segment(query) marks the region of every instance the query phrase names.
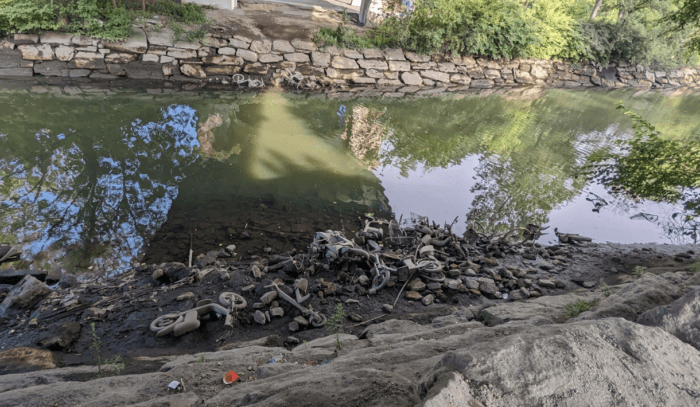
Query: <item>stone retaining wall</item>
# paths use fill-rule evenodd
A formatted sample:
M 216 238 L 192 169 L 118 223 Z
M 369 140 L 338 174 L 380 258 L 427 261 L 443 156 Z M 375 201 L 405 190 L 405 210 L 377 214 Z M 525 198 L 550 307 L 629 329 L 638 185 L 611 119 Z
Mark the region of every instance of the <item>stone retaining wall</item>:
M 242 36 L 227 37 L 210 34 L 203 40 L 195 43 L 175 42 L 169 28 L 156 31 L 154 27 L 134 28 L 131 38 L 122 42 L 110 42 L 58 33 L 48 33 L 39 35 L 17 34 L 12 38 L 0 39 L 0 77 L 86 77 L 105 80 L 124 78 L 153 80 L 202 82 L 255 87 L 278 85 L 302 89 L 365 87 L 392 89 L 404 93 L 436 88 L 434 91 L 526 86 L 575 88 L 580 87 L 698 87 L 700 83 L 700 68 L 685 68 L 670 70 L 651 69 L 645 66 L 614 63 L 606 67 L 590 64 L 576 65 L 560 61 L 520 59 L 501 61 L 470 57 L 428 56 L 400 50 L 356 50 L 327 47 L 320 49 L 312 42 L 301 40 L 290 41 L 246 38 Z

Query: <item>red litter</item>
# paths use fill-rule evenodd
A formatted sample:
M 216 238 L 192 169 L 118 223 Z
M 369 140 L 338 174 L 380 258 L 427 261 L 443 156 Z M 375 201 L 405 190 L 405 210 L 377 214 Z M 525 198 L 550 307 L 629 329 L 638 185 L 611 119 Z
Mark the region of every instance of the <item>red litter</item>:
M 226 373 L 223 378 L 223 383 L 226 384 L 231 384 L 237 380 L 238 380 L 239 376 L 233 371 L 229 371 L 231 372 Z

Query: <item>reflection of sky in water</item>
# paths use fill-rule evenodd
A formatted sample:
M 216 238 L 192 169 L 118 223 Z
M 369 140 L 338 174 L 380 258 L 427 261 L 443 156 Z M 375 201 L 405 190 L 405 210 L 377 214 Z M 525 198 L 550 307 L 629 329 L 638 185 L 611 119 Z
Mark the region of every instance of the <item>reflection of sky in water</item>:
M 53 136 L 42 132 L 36 135 L 40 145 L 55 147 L 47 160 L 48 165 L 25 168 L 18 160 L 4 159 L 0 161 L 0 170 L 15 175 L 2 182 L 14 186 L 0 203 L 3 207 L 2 218 L 8 224 L 20 224 L 19 229 L 7 225 L 2 232 L 15 235 L 24 244 L 25 258 L 30 258 L 52 246 L 57 247 L 100 245 L 108 246 L 107 253 L 112 252 L 112 264 L 104 263 L 105 259 L 96 259 L 96 265 L 119 270 L 127 267 L 130 261 L 141 254 L 146 243 L 145 237 L 155 232 L 165 220 L 168 211 L 178 193 L 177 185 L 184 177 L 184 169 L 198 158 L 192 150 L 199 145 L 195 128 L 196 121 L 194 109 L 181 105 L 173 105 L 162 110 L 162 119 L 157 122 L 142 123 L 138 118 L 127 128 L 121 128 L 122 136 L 117 149 L 97 145 L 87 146 L 93 151 L 83 151 L 77 144 L 79 135 L 70 133 Z M 54 257 L 65 256 L 65 251 L 54 252 Z
M 553 244 L 558 241 L 554 233 L 554 227 L 565 233 L 574 233 L 593 238 L 594 242 L 638 243 L 651 242 L 662 242 L 679 244 L 693 242 L 692 238 L 682 236 L 682 215 L 673 218 L 674 213 L 684 213 L 682 203 L 673 204 L 646 200 L 636 201 L 619 196 L 612 196 L 603 185 L 590 183 L 571 199 L 557 205 L 548 213 L 541 213 L 548 221 L 541 226 L 550 227 L 539 241 Z M 410 219 L 412 214 L 424 216 L 439 224 L 449 223 L 458 218 L 452 229 L 460 236 L 466 229 L 465 214 L 469 213 L 479 192 L 473 189 L 477 183 L 486 181 L 477 175 L 477 169 L 484 160 L 497 162 L 497 157 L 486 158 L 482 155 L 467 155 L 459 164 L 443 168 L 432 168 L 427 170 L 420 164 L 403 175 L 398 167 L 385 166 L 373 171 L 380 180 L 397 218 Z M 612 144 L 615 139 L 614 125 L 603 134 L 583 134 L 573 142 L 578 153 L 577 162 L 583 164 L 587 155 L 601 147 Z M 593 213 L 594 203 L 586 198 L 594 199 L 595 195 L 609 203 Z M 486 180 L 489 187 L 498 189 L 504 186 Z M 383 151 L 392 150 L 390 143 L 384 142 L 382 146 Z M 566 182 L 565 187 L 570 190 L 572 182 Z M 500 214 L 504 217 L 509 214 Z

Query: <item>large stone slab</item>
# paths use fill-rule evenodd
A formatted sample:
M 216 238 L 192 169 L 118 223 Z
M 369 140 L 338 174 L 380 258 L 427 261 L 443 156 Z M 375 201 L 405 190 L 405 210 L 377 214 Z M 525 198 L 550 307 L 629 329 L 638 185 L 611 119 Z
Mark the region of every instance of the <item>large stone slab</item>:
M 46 44 L 39 44 L 35 45 L 21 45 L 17 47 L 21 51 L 23 59 L 33 61 L 41 60 L 41 61 L 54 59 L 54 54 L 53 50 L 50 45 Z
M 152 63 L 145 63 L 141 61 L 137 61 L 126 64 L 121 64 L 124 70 L 125 75 L 130 79 L 140 79 L 159 80 L 163 80 L 164 78 L 163 72 L 160 64 Z M 110 68 L 110 73 L 118 75 L 120 73 L 113 72 Z M 120 66 L 115 64 L 109 66 Z
M 173 40 L 174 36 L 174 32 L 169 28 L 164 28 L 157 32 L 150 29 L 146 34 L 149 45 L 155 45 L 168 47 L 172 47 L 174 44 Z
M 145 53 L 148 49 L 148 41 L 146 35 L 142 29 L 133 27 L 130 35 L 128 39 L 124 41 L 115 42 L 103 41 L 104 47 L 114 51 L 120 52 L 139 53 Z

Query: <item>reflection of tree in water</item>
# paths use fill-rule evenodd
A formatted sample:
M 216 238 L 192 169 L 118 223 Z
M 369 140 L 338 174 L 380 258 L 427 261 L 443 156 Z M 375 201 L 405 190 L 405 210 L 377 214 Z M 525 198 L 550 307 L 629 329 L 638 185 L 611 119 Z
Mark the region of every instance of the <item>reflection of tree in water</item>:
M 585 183 L 585 180 L 572 180 L 564 169 L 556 165 L 549 166 L 546 171 L 530 162 L 526 157 L 516 156 L 507 159 L 494 155 L 480 157 L 480 165 L 476 169 L 476 176 L 479 180 L 470 191 L 478 193 L 472 204 L 472 208 L 467 214 L 467 222 L 477 222 L 488 231 L 496 230 L 501 231 L 522 227 L 530 223 L 542 225 L 548 222 L 548 215 L 556 206 L 571 199 L 578 194 Z
M 379 162 L 376 158 L 376 154 L 380 149 L 385 131 L 384 125 L 376 121 L 387 111 L 386 106 L 382 112 L 375 109 L 371 109 L 361 105 L 357 105 L 352 108 L 352 122 L 350 122 L 350 116 L 345 115 L 344 130 L 341 134 L 341 139 L 345 140 L 349 138 L 349 145 L 353 153 L 357 159 L 364 163 L 365 168 L 371 170 L 379 166 Z M 371 158 L 366 156 L 371 155 Z
M 620 199 L 639 197 L 653 201 L 679 203 L 683 205 L 682 211 L 651 218 L 645 215 L 648 220 L 661 226 L 670 240 L 676 243 L 685 243 L 688 239 L 697 244 L 700 225 L 697 218 L 700 213 L 700 143 L 691 139 L 681 141 L 662 136 L 653 125 L 634 112 L 626 110 L 624 115 L 631 116 L 633 123 L 633 137 L 621 143 L 622 149 L 612 149 L 606 148 L 593 154 L 589 158 L 590 163 L 583 168 L 592 177 L 607 186 L 609 190 L 617 191 Z M 624 105 L 619 104 L 618 109 L 626 109 Z
M 0 227 L 3 235 L 15 235 L 20 242 L 26 242 L 24 249 L 29 258 L 49 249 L 54 249 L 54 260 L 68 255 L 69 266 L 83 268 L 91 264 L 103 268 L 112 267 L 123 268 L 143 250 L 145 237 L 155 232 L 165 220 L 168 210 L 177 193 L 177 183 L 182 180 L 184 171 L 197 158 L 192 149 L 198 145 L 195 129 L 195 110 L 186 106 L 173 105 L 162 110 L 162 120 L 143 124 L 139 119 L 121 129 L 121 136 L 114 139 L 95 134 L 80 134 L 72 133 L 52 135 L 45 131 L 38 132 L 34 141 L 9 134 L 0 137 L 0 149 L 3 157 L 0 161 L 2 180 L 0 187 Z M 107 256 L 93 262 L 93 258 L 109 250 L 113 252 L 114 264 L 103 264 Z

